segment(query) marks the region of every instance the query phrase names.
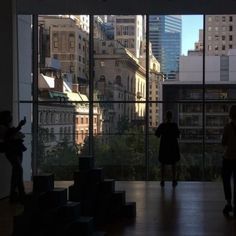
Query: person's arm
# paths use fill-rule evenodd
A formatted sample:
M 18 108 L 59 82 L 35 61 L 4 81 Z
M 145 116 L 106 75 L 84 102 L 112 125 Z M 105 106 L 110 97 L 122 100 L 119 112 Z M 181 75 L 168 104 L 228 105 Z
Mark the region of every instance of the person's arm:
M 20 131 L 22 127 L 23 126 L 24 126 L 26 122 L 26 118 L 24 116 L 24 119 L 20 121 L 18 125 L 15 129 L 16 132 Z
M 8 131 L 6 133 L 6 139 L 10 139 L 20 131 L 23 125 L 25 125 L 26 121 L 25 117 L 24 119 L 20 121 L 17 127 L 12 127 L 8 128 Z

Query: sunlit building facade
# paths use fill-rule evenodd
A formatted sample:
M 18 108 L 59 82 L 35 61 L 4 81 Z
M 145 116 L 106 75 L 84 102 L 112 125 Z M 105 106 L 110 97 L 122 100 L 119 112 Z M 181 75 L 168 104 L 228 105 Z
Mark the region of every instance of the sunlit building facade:
M 145 69 L 139 64 L 139 60 L 128 50 L 115 40 L 95 40 L 94 44 L 95 56 L 94 54 L 95 64 L 95 87 L 96 91 L 94 97 L 99 101 L 106 101 L 103 105 L 103 116 L 104 120 L 102 130 L 105 133 L 112 133 L 117 132 L 118 124 L 121 119 L 126 118 L 130 122 L 144 119 L 145 110 L 145 102 L 146 96 L 145 94 L 146 88 Z M 134 103 L 135 101 L 144 102 L 144 103 Z M 131 103 L 126 103 L 128 101 L 134 101 Z M 114 101 L 118 103 L 111 103 Z M 126 101 L 124 104 L 123 101 Z
M 76 17 L 71 15 L 69 16 L 43 16 L 39 17 L 40 37 L 41 41 L 39 43 L 43 53 L 42 58 L 47 57 L 54 58 L 59 60 L 61 65 L 61 73 L 68 73 L 72 74 L 74 82 L 79 82 L 80 86 L 80 91 L 85 93 L 88 81 L 88 60 L 89 56 L 88 51 L 88 35 L 86 23 L 82 23 L 81 19 L 85 18 L 83 22 L 86 22 L 86 16 Z

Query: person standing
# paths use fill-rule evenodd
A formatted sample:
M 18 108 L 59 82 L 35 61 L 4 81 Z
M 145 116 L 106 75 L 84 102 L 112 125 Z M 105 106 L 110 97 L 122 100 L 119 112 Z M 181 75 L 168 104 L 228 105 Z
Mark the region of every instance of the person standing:
M 0 111 L 0 139 L 2 150 L 5 154 L 6 157 L 10 163 L 12 167 L 11 183 L 10 190 L 10 202 L 16 202 L 18 201 L 23 202 L 25 194 L 23 179 L 23 170 L 22 166 L 23 152 L 27 150 L 23 143 L 24 133 L 23 135 L 20 131 L 22 127 L 26 122 L 25 118 L 19 122 L 17 127 L 12 127 L 12 115 L 10 111 Z
M 229 123 L 225 125 L 223 132 L 222 139 L 222 144 L 225 149 L 223 157 L 222 170 L 222 176 L 223 186 L 226 203 L 225 207 L 223 209 L 223 213 L 226 215 L 233 211 L 233 212 L 236 217 L 236 105 L 232 105 L 230 109 L 229 114 L 230 121 Z M 234 209 L 232 206 L 232 197 L 231 182 L 231 178 L 233 175 L 233 185 L 234 183 L 233 192 L 233 199 Z
M 173 187 L 177 186 L 176 171 L 176 162 L 180 161 L 180 156 L 178 140 L 180 133 L 178 126 L 175 122 L 172 122 L 172 113 L 171 111 L 167 111 L 166 116 L 166 120 L 158 126 L 155 132 L 155 136 L 160 137 L 159 158 L 159 160 L 161 164 L 161 180 L 160 184 L 163 188 L 165 184 L 164 180 L 165 174 L 165 166 L 167 165 L 171 165 L 172 169 L 172 185 Z

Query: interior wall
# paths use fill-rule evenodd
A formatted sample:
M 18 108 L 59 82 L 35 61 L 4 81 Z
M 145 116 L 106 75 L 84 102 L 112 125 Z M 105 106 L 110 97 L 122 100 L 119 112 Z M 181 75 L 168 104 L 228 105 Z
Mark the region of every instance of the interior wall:
M 14 9 L 13 5 L 11 1 L 5 1 L 1 6 L 0 23 L 1 35 L 0 39 L 1 63 L 0 91 L 0 110 L 9 110 L 13 112 L 15 119 L 17 119 L 17 106 L 15 106 L 17 103 L 17 98 L 14 94 L 15 87 L 16 83 L 16 73 L 17 75 L 16 66 L 16 49 L 16 34 L 15 27 L 16 29 Z M 11 169 L 10 165 L 4 155 L 0 153 L 0 199 L 7 196 L 9 192 Z

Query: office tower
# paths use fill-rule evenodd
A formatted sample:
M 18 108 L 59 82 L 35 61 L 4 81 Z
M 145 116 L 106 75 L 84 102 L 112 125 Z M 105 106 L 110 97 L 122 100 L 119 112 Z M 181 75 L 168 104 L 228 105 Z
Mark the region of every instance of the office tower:
M 230 48 L 231 49 L 236 48 L 236 37 L 235 33 L 236 25 L 236 15 L 207 15 L 206 18 L 206 50 L 206 55 L 227 55 Z
M 151 15 L 149 18 L 149 24 L 150 40 L 152 44 L 152 49 L 154 55 L 160 63 L 161 68 L 161 72 L 164 74 L 166 79 L 172 79 L 176 78 L 176 73 L 179 69 L 179 57 L 181 53 L 181 38 L 182 24 L 182 20 L 180 15 Z

